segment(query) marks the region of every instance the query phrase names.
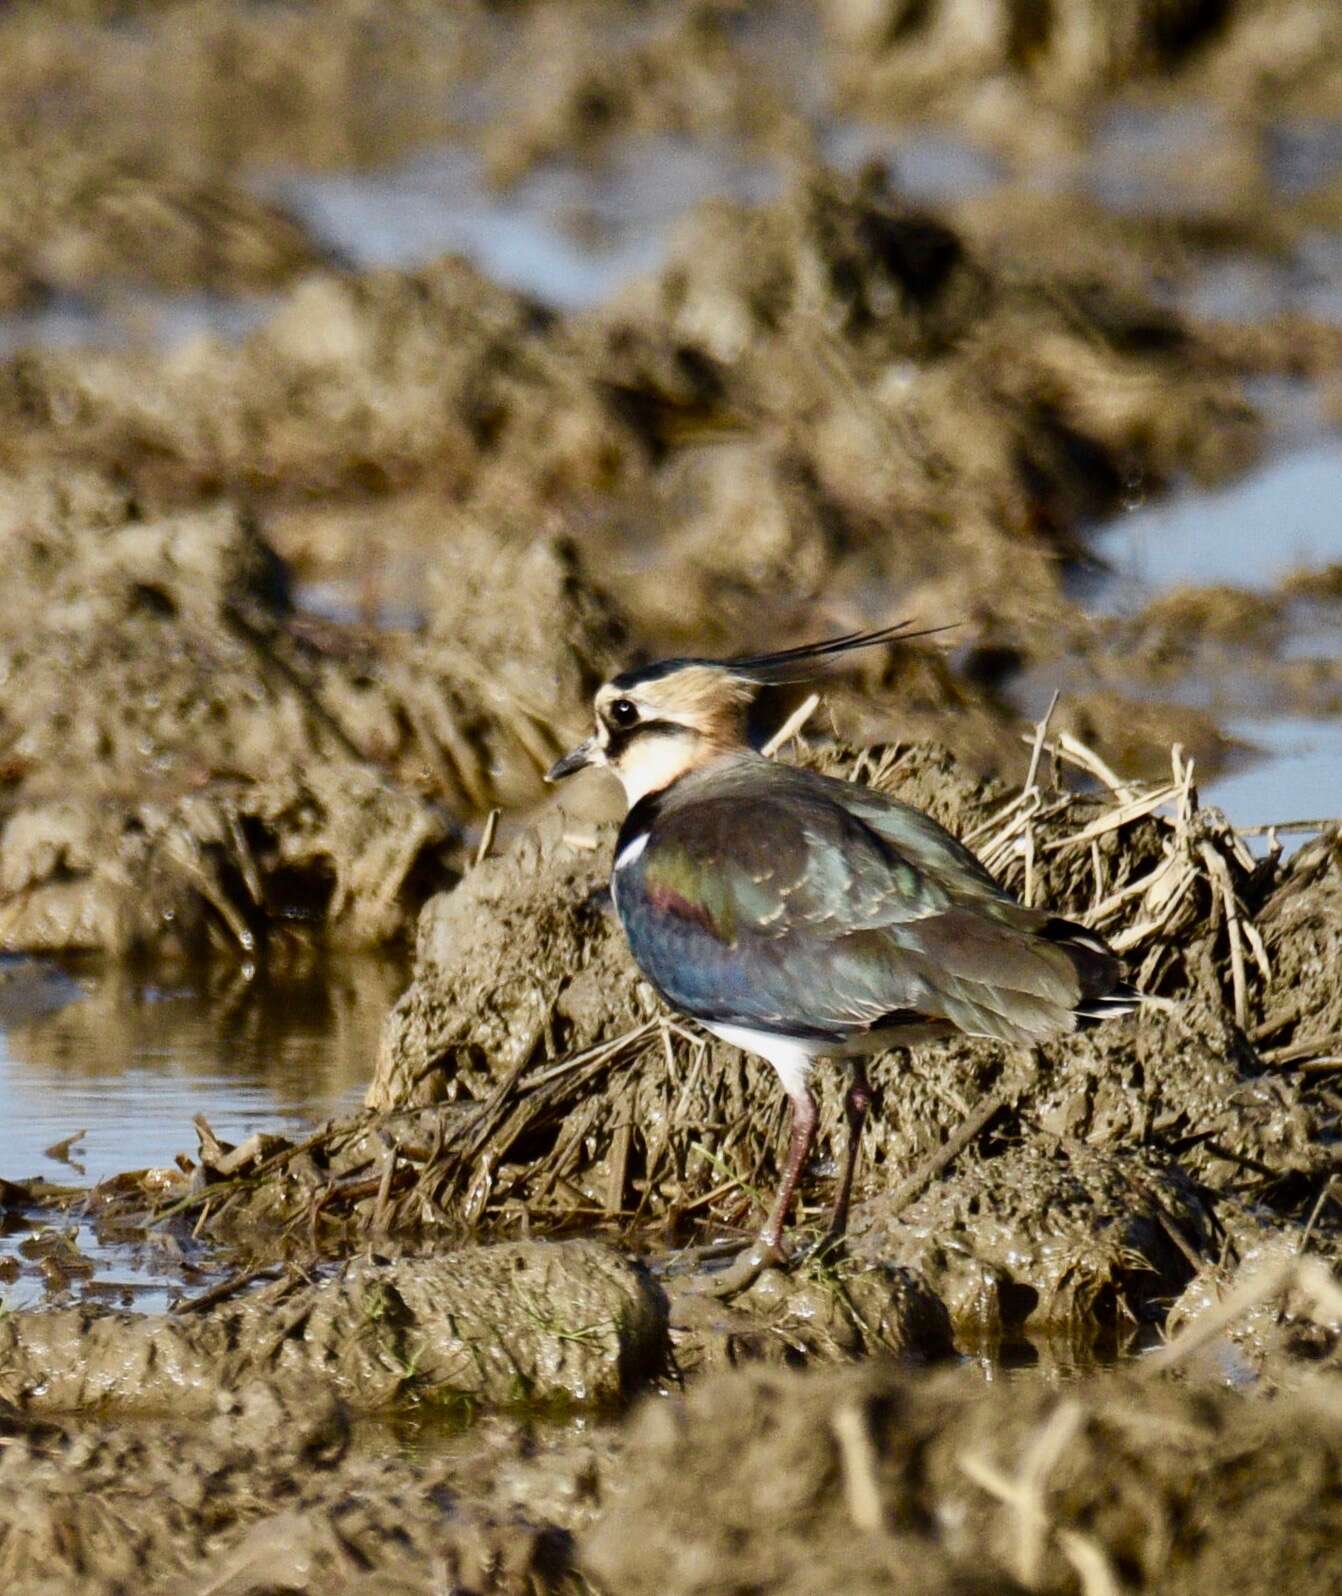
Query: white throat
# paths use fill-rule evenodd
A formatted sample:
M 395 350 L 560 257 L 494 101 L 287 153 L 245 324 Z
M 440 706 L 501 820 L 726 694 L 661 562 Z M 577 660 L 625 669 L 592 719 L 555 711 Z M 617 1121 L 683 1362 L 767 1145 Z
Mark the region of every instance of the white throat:
M 701 761 L 695 758 L 697 738 L 671 735 L 642 738 L 627 748 L 618 766 L 611 766 L 621 782 L 630 808 L 646 795 L 664 788 Z

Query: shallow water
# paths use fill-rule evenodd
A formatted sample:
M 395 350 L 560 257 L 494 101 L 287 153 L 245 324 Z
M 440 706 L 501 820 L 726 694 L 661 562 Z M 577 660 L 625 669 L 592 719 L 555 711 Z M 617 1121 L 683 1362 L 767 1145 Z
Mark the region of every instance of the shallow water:
M 40 308 L 0 315 L 0 360 L 30 349 L 68 350 L 83 349 L 116 350 L 143 347 L 169 348 L 206 335 L 237 343 L 272 315 L 277 301 L 272 295 L 227 296 L 208 292 L 180 294 L 138 289 L 125 291 L 102 301 L 71 294 L 58 295 Z
M 673 225 L 703 198 L 722 195 L 758 204 L 778 193 L 780 174 L 730 152 L 671 138 L 655 138 L 628 145 L 602 170 L 558 162 L 529 175 L 509 192 L 497 193 L 486 184 L 478 155 L 454 146 L 425 151 L 389 169 L 363 174 L 289 174 L 268 179 L 265 190 L 301 220 L 322 243 L 358 267 L 412 267 L 451 252 L 464 254 L 491 278 L 565 311 L 585 308 L 602 301 L 635 276 L 656 268 L 664 257 Z
M 10 964 L 0 995 L 0 1178 L 95 1182 L 123 1170 L 170 1165 L 177 1153 L 194 1151 L 193 1115 L 203 1114 L 219 1137 L 236 1143 L 257 1129 L 292 1130 L 356 1105 L 366 1084 L 383 1016 L 406 979 L 397 960 L 369 958 L 314 962 L 295 974 L 238 971 L 231 980 L 189 971 L 176 980 L 142 978 L 110 967 L 69 973 L 31 960 Z M 86 1132 L 65 1158 L 52 1158 L 46 1149 L 81 1130 Z
M 1094 545 L 1113 570 L 1113 578 L 1095 592 L 1097 609 L 1137 609 L 1160 593 L 1185 585 L 1229 584 L 1247 588 L 1269 588 L 1293 572 L 1342 563 L 1342 438 L 1322 438 L 1283 453 L 1242 479 L 1218 490 L 1185 490 L 1159 502 L 1134 509 L 1099 532 Z
M 1261 591 L 1272 589 L 1293 573 L 1342 564 L 1342 440 L 1303 414 L 1298 391 L 1278 388 L 1266 394 L 1267 413 L 1276 423 L 1280 445 L 1257 470 L 1218 490 L 1185 488 L 1165 499 L 1134 508 L 1097 530 L 1092 545 L 1108 567 L 1104 575 L 1083 577 L 1086 602 L 1101 614 L 1131 614 L 1175 588 L 1222 585 Z M 1235 825 L 1256 827 L 1283 821 L 1342 817 L 1342 722 L 1283 713 L 1268 684 L 1257 679 L 1253 655 L 1236 668 L 1232 659 L 1214 679 L 1196 675 L 1170 689 L 1170 696 L 1214 711 L 1228 737 L 1246 744 L 1246 753 L 1201 787 L 1204 799 L 1222 808 Z M 1335 660 L 1342 651 L 1342 630 L 1335 610 L 1299 601 L 1288 612 L 1282 657 L 1292 660 Z M 1309 834 L 1298 832 L 1280 838 L 1287 853 L 1302 845 Z
M 1264 752 L 1203 785 L 1203 798 L 1221 807 L 1240 827 L 1268 826 L 1281 821 L 1342 820 L 1342 721 L 1278 715 L 1267 717 L 1242 717 L 1227 723 L 1227 732 Z M 1288 853 L 1308 839 L 1308 833 L 1294 832 L 1279 838 Z
M 365 1089 L 383 1018 L 407 978 L 403 963 L 389 957 L 307 962 L 295 972 L 184 972 L 178 979 L 148 978 L 112 968 L 67 971 L 39 961 L 7 960 L 0 964 L 0 1179 L 19 1183 L 37 1177 L 56 1185 L 86 1187 L 126 1170 L 170 1167 L 178 1153 L 195 1153 L 194 1116 L 203 1115 L 219 1139 L 237 1144 L 257 1130 L 301 1135 L 315 1123 L 357 1106 Z M 168 1279 L 180 1283 L 179 1258 L 98 1237 L 90 1224 L 50 1217 L 34 1232 L 33 1217 L 0 1214 L 0 1259 L 20 1259 L 21 1277 L 0 1284 L 0 1300 L 10 1306 L 42 1300 L 45 1286 L 34 1256 L 42 1230 L 69 1232 L 105 1287 L 123 1286 L 136 1306 L 151 1310 L 165 1305 Z

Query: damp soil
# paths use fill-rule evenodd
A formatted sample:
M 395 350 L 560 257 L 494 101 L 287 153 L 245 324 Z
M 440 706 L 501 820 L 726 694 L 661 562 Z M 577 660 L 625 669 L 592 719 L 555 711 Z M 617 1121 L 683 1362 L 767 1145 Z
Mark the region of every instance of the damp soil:
M 157 1236 L 198 1267 L 167 1313 L 126 1313 L 85 1289 L 91 1272 L 54 1257 L 50 1301 L 0 1318 L 0 1400 L 20 1469 L 3 1552 L 19 1578 L 43 1557 L 148 1557 L 167 1582 L 209 1557 L 245 1590 L 265 1558 L 295 1558 L 316 1577 L 342 1556 L 415 1587 L 439 1561 L 491 1567 L 499 1588 L 716 1589 L 728 1580 L 819 1589 L 843 1539 L 867 1589 L 914 1565 L 930 1589 L 1072 1589 L 1081 1569 L 1121 1569 L 1133 1589 L 1218 1589 L 1235 1542 L 1191 1528 L 1238 1515 L 1270 1475 L 1283 1495 L 1254 1529 L 1278 1578 L 1321 1591 L 1332 1577 L 1342 1294 L 1334 1280 L 1342 1222 L 1331 1201 L 1338 1103 L 1331 1089 L 1341 841 L 1327 832 L 1292 855 L 1254 859 L 1177 762 L 1163 789 L 1068 782 L 1090 751 L 1044 735 L 1032 785 L 986 782 L 936 746 L 783 752 L 921 804 L 968 838 L 1018 891 L 1082 916 L 1114 938 L 1158 1007 L 1027 1056 L 966 1042 L 881 1058 L 849 1247 L 763 1276 L 731 1301 L 715 1295 L 717 1243 L 747 1237 L 759 1191 L 778 1177 L 780 1094 L 761 1068 L 661 1014 L 642 986 L 601 897 L 612 834 L 555 809 L 425 906 L 409 989 L 387 1018 L 369 1104 L 297 1139 L 271 1132 L 233 1144 L 205 1122 L 171 1168 L 78 1188 L 7 1181 L 2 1200 L 17 1219 Z M 444 1414 L 451 1444 L 423 1448 L 350 1446 L 351 1415 Z M 840 1082 L 823 1077 L 821 1145 L 803 1187 L 797 1242 L 823 1211 L 839 1145 Z M 66 1536 L 29 1506 L 54 1494 L 84 1503 Z M 142 1513 L 125 1509 L 128 1468 L 138 1497 L 160 1472 L 179 1482 Z M 203 1518 L 193 1479 L 234 1480 Z M 418 1504 L 389 1547 L 386 1518 L 405 1499 Z M 255 1424 L 285 1425 L 285 1446 L 251 1440 Z M 798 1574 L 790 1536 L 805 1538 L 814 1563 Z
M 1337 1188 L 1342 858 L 1334 766 L 1260 757 L 1307 734 L 1334 750 L 1342 714 L 1336 428 L 1342 380 L 1342 42 L 1329 0 L 982 5 L 975 30 L 950 3 L 425 5 L 69 0 L 0 16 L 0 526 L 6 577 L 0 647 L 0 1100 L 24 1130 L 0 1132 L 0 1583 L 13 1592 L 770 1591 L 1326 1592 L 1338 1586 L 1342 1220 Z M 715 1289 L 777 1177 L 786 1109 L 770 1071 L 665 1012 L 632 966 L 605 892 L 619 805 L 597 777 L 550 797 L 542 772 L 587 731 L 592 688 L 616 667 L 664 654 L 778 646 L 907 615 L 953 628 L 857 659 L 777 754 L 927 808 L 1017 892 L 1104 933 L 1155 1002 L 1029 1055 L 966 1040 L 879 1058 L 848 1246 L 814 1254 L 844 1143 L 840 1078 L 820 1077 L 821 1134 L 792 1222 L 797 1258 L 729 1299 Z M 800 694 L 760 703 L 761 738 L 800 705 Z

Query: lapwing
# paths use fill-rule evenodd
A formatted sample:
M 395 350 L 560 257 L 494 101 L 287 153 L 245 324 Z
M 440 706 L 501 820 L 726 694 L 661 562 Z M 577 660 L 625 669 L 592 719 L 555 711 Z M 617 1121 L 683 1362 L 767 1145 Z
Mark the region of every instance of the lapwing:
M 810 1083 L 819 1060 L 841 1060 L 849 1072 L 845 1104 L 848 1137 L 827 1239 L 837 1240 L 845 1229 L 861 1132 L 872 1097 L 863 1057 L 958 1032 L 1027 1047 L 1132 1010 L 1140 995 L 1123 981 L 1120 960 L 1097 934 L 1043 909 L 1025 907 L 997 883 L 975 856 L 931 817 L 883 793 L 764 757 L 749 742 L 748 713 L 760 688 L 810 679 L 850 652 L 913 636 L 905 623 L 772 653 L 726 659 L 675 658 L 619 674 L 596 691 L 594 735 L 552 766 L 550 782 L 592 766 L 607 766 L 623 783 L 629 810 L 617 837 L 611 881 L 613 903 L 636 964 L 666 1003 L 728 1042 L 769 1062 L 792 1103 L 790 1141 L 775 1201 L 757 1241 L 728 1273 L 734 1290 L 783 1257 L 783 1230 L 815 1137 L 817 1110 Z

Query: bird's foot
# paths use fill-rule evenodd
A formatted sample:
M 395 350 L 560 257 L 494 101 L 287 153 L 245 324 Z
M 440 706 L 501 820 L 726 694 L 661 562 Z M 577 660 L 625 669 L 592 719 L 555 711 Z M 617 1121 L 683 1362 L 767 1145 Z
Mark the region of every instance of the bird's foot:
M 787 1264 L 788 1256 L 781 1244 L 761 1235 L 725 1269 L 712 1275 L 704 1289 L 704 1294 L 721 1299 L 732 1297 L 746 1290 L 755 1283 L 766 1269 Z
M 830 1229 L 806 1251 L 805 1262 L 809 1265 L 823 1269 L 835 1267 L 846 1256 L 846 1237 L 844 1231 Z

